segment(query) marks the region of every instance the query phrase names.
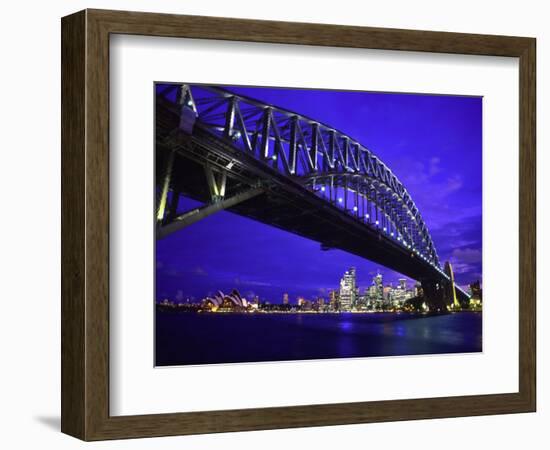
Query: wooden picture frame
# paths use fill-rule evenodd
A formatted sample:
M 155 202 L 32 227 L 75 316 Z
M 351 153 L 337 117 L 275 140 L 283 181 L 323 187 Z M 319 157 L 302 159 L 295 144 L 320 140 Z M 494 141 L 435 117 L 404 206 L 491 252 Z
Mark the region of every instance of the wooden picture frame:
M 535 39 L 531 38 L 280 22 L 98 10 L 87 10 L 62 18 L 62 432 L 86 440 L 96 440 L 331 425 L 524 412 L 536 411 L 536 296 L 535 287 L 536 275 L 535 246 L 536 242 L 535 79 Z M 139 35 L 375 49 L 515 57 L 519 58 L 520 99 L 519 104 L 520 129 L 519 152 L 520 171 L 519 210 L 519 391 L 515 393 L 298 406 L 131 416 L 109 416 L 109 35 L 118 33 Z

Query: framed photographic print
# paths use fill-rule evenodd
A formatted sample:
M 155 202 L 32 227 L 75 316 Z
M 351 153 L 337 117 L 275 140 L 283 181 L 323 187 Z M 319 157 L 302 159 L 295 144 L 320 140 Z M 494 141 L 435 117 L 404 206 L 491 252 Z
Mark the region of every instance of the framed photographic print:
M 94 10 L 85 10 L 62 19 L 62 431 L 85 440 L 93 440 L 402 420 L 535 411 L 535 380 L 535 38 L 526 38 Z

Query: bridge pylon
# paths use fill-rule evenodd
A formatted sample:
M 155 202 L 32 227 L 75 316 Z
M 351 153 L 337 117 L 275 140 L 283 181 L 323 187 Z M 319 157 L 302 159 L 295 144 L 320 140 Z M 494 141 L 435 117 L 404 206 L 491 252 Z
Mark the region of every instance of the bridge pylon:
M 454 274 L 451 263 L 448 261 L 446 261 L 444 267 L 444 271 L 448 277 L 450 282 L 446 283 L 447 291 L 446 295 L 447 299 L 447 302 L 450 310 L 461 310 L 461 303 L 458 301 L 456 289 L 454 277 Z
M 425 300 L 431 311 L 458 311 L 463 307 L 459 299 L 455 283 L 453 270 L 449 261 L 447 261 L 444 266 L 444 272 L 446 275 L 446 279 L 442 280 L 430 280 L 426 279 L 421 282 Z
M 447 311 L 447 295 L 448 290 L 441 280 L 424 279 L 421 282 L 424 300 L 430 311 L 436 312 L 437 311 Z

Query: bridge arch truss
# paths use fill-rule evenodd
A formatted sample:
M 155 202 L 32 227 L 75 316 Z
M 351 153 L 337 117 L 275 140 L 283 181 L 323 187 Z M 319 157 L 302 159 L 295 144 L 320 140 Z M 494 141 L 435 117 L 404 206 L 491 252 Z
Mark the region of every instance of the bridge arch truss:
M 408 191 L 388 166 L 381 161 L 374 153 L 358 141 L 328 125 L 299 114 L 217 87 L 201 85 L 175 84 L 166 86 L 159 94 L 177 105 L 181 118 L 180 129 L 190 132 L 196 125 L 229 142 L 235 147 L 264 162 L 274 169 L 298 181 L 322 198 L 392 239 L 430 264 L 444 275 L 434 243 L 421 214 Z

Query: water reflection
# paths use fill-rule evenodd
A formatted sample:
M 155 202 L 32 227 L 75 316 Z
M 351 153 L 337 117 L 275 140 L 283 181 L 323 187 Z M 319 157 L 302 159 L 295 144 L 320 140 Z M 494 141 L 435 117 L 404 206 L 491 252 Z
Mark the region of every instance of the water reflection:
M 156 339 L 156 365 L 171 365 L 290 360 L 353 357 L 475 352 L 481 352 L 481 314 L 469 313 L 435 316 L 418 316 L 410 314 L 241 314 L 202 314 L 161 312 L 157 314 Z
M 345 332 L 350 332 L 353 328 L 353 324 L 351 321 L 347 320 L 342 322 L 341 322 L 338 324 L 340 329 Z

